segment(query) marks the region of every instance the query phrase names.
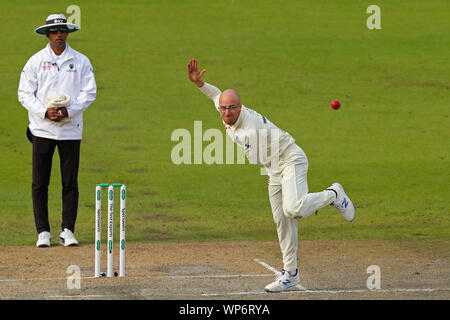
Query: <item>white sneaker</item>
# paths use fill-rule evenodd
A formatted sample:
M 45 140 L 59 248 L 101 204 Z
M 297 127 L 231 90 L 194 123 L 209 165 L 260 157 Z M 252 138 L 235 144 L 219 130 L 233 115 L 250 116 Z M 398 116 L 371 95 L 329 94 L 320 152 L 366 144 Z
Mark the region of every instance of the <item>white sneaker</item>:
M 44 232 L 39 233 L 38 237 L 38 241 L 36 243 L 36 247 L 50 247 L 51 245 L 50 239 L 51 241 L 51 236 L 50 232 L 46 231 L 42 231 Z
M 280 273 L 277 273 L 275 280 L 275 281 L 267 285 L 264 290 L 267 292 L 281 292 L 300 283 L 300 278 L 298 273 L 298 269 L 295 276 L 291 276 L 287 271 L 283 269 Z
M 66 228 L 61 232 L 60 237 L 60 242 L 59 240 L 60 245 L 69 246 L 78 246 L 78 242 L 74 236 L 74 235 L 71 230 L 70 230 Z
M 335 191 L 337 195 L 336 199 L 332 204 L 333 206 L 339 210 L 346 220 L 350 222 L 354 220 L 355 214 L 355 210 L 354 206 L 352 202 L 346 194 L 341 184 L 340 184 L 336 182 L 331 185 L 327 190 L 331 190 Z

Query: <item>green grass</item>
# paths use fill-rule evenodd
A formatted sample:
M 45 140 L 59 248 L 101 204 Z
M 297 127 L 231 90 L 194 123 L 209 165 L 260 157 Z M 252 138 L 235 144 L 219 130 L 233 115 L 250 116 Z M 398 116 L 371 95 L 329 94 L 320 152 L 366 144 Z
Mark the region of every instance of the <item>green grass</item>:
M 94 66 L 98 88 L 97 100 L 84 114 L 85 127 L 83 136 L 79 177 L 80 197 L 76 234 L 81 243 L 93 243 L 95 184 L 102 182 L 122 182 L 128 184 L 127 237 L 131 241 L 275 240 L 276 236 L 266 189 L 266 177 L 259 175 L 259 167 L 248 165 L 174 165 L 169 156 L 176 143 L 169 140 L 174 129 L 183 128 L 193 131 L 194 120 L 203 120 L 203 130 L 223 127 L 211 103 L 187 80 L 186 63 L 194 56 L 207 71 L 204 79 L 223 89 L 231 87 L 238 90 L 245 105 L 256 110 L 290 133 L 307 154 L 310 162 L 309 187 L 311 192 L 320 191 L 336 180 L 343 184 L 357 207 L 357 219 L 349 225 L 330 206 L 300 222 L 300 238 L 305 239 L 337 238 L 422 239 L 450 238 L 450 223 L 448 202 L 450 173 L 449 79 L 450 69 L 450 7 L 447 1 L 377 1 L 381 8 L 382 30 L 367 30 L 365 9 L 372 3 L 362 1 L 80 1 L 82 30 L 69 36 L 70 45 L 88 56 Z M 2 54 L 0 60 L 0 149 L 0 202 L 0 245 L 32 245 L 36 239 L 31 199 L 31 146 L 26 139 L 27 114 L 17 101 L 17 88 L 21 69 L 30 56 L 45 46 L 47 40 L 32 33 L 50 12 L 64 12 L 72 1 L 1 1 L 0 8 Z M 59 160 L 55 153 L 49 196 L 50 221 L 55 237 L 61 220 Z M 339 99 L 343 106 L 338 112 L 328 107 L 332 99 Z

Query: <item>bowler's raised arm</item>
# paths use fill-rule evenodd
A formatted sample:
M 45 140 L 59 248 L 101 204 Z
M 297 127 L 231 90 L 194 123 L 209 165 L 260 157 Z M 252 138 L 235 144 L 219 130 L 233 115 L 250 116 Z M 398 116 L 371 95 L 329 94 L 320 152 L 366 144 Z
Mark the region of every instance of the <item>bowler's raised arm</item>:
M 192 58 L 189 62 L 187 68 L 188 66 L 188 73 L 189 79 L 193 82 L 200 88 L 204 86 L 204 82 L 202 81 L 202 77 L 206 71 L 206 69 L 204 69 L 200 72 L 199 73 L 198 66 L 198 61 L 194 58 Z
M 188 70 L 188 76 L 191 81 L 196 84 L 200 91 L 213 101 L 216 108 L 219 112 L 219 101 L 221 93 L 221 90 L 214 86 L 210 84 L 205 82 L 201 79 L 206 71 L 206 69 L 199 71 L 197 59 L 193 58 L 189 62 L 187 66 Z

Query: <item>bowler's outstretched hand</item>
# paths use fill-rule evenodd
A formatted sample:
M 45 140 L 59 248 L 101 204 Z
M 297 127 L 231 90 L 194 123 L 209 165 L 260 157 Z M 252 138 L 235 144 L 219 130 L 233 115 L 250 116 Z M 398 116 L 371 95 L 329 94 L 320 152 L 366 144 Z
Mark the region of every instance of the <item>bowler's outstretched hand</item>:
M 199 72 L 198 65 L 198 61 L 194 58 L 192 58 L 189 62 L 187 66 L 188 68 L 188 73 L 189 79 L 193 82 L 199 87 L 203 87 L 204 83 L 201 78 L 203 78 L 202 77 L 206 71 L 206 69 L 203 69 L 203 70 Z

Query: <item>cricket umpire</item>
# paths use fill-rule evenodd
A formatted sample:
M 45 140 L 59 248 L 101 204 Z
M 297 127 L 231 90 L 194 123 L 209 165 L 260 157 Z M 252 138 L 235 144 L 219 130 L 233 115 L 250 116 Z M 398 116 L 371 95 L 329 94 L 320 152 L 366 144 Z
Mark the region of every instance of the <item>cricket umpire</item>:
M 227 134 L 232 140 L 243 148 L 251 164 L 264 165 L 269 176 L 268 189 L 273 216 L 277 231 L 284 267 L 281 273 L 277 274 L 275 281 L 265 287 L 266 292 L 281 292 L 300 283 L 297 262 L 298 236 L 298 219 L 305 218 L 317 210 L 330 204 L 337 208 L 347 221 L 352 221 L 355 216 L 355 209 L 353 204 L 346 194 L 340 183 L 334 183 L 324 191 L 309 194 L 307 182 L 308 160 L 303 150 L 296 144 L 294 139 L 286 132 L 279 128 L 265 117 L 241 104 L 239 95 L 234 89 L 228 89 L 222 92 L 216 87 L 203 81 L 202 77 L 207 70 L 199 71 L 197 59 L 191 59 L 188 64 L 188 77 L 200 90 L 204 94 L 212 100 L 216 108 L 220 113 Z M 263 152 L 263 156 L 256 154 Z M 261 136 L 260 132 L 266 134 Z
M 62 219 L 59 243 L 65 246 L 78 246 L 78 242 L 74 236 L 78 205 L 78 174 L 80 154 L 80 142 L 82 138 L 83 122 L 83 113 L 90 104 L 95 100 L 97 89 L 92 65 L 87 57 L 71 48 L 66 41 L 68 34 L 79 30 L 79 26 L 67 22 L 66 17 L 62 14 L 52 14 L 47 17 L 45 25 L 39 27 L 34 31 L 39 35 L 45 35 L 48 40 L 47 46 L 32 56 L 27 62 L 22 71 L 18 91 L 18 100 L 28 112 L 29 125 L 27 129 L 27 135 L 32 144 L 32 197 L 35 222 L 38 235 L 36 247 L 49 247 L 51 243 L 51 238 L 48 214 L 48 193 L 54 150 L 58 148 L 62 181 Z

